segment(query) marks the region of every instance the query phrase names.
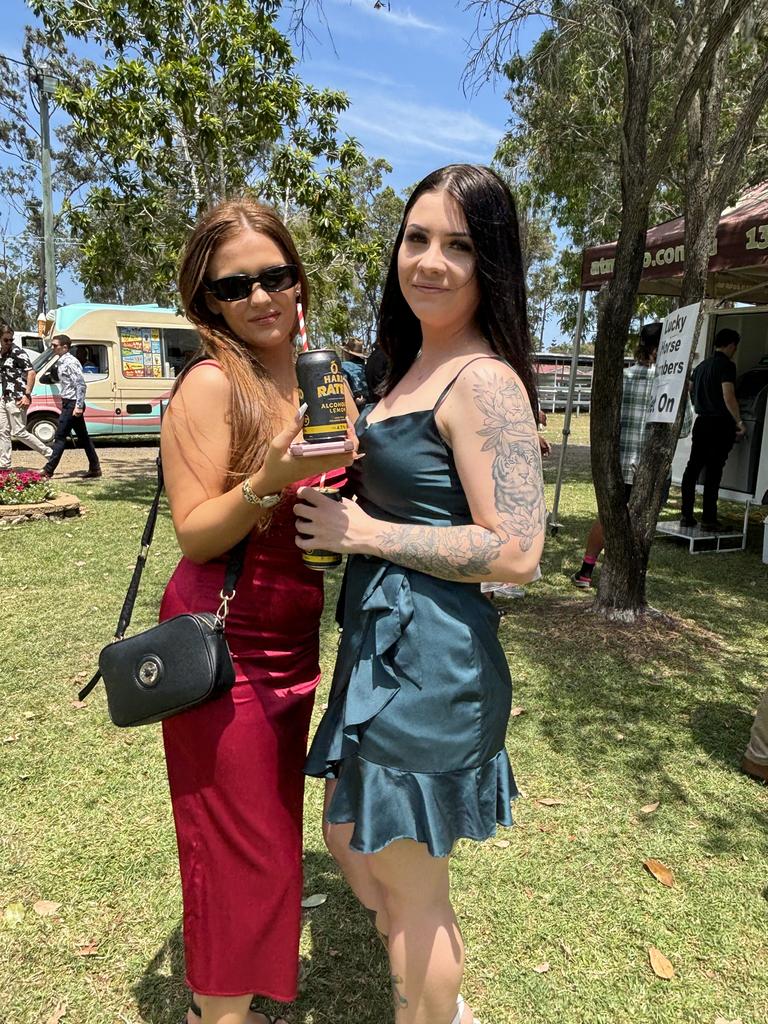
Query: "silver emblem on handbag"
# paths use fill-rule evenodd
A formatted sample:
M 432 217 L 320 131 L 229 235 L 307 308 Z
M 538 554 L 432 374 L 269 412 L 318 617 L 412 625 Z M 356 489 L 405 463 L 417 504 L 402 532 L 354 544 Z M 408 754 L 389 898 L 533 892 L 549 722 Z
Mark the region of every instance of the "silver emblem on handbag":
M 139 681 L 145 686 L 150 687 L 155 686 L 160 677 L 161 671 L 161 663 L 155 658 L 148 658 L 139 665 L 138 674 Z

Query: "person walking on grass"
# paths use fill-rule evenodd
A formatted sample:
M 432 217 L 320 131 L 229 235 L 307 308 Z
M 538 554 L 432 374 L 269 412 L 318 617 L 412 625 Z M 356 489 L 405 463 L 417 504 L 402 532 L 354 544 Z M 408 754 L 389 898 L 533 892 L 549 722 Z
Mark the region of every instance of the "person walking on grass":
M 87 478 L 97 478 L 102 476 L 99 459 L 88 432 L 85 416 L 85 406 L 86 384 L 81 363 L 70 353 L 71 341 L 67 334 L 56 335 L 52 340 L 53 351 L 59 356 L 56 366 L 61 402 L 61 410 L 52 449 L 43 471 L 49 478 L 53 475 L 61 459 L 70 431 L 74 432 L 88 458 L 89 468 L 83 475 Z
M 0 471 L 10 470 L 12 462 L 12 442 L 16 440 L 48 459 L 53 451 L 26 428 L 26 411 L 29 406 L 36 376 L 29 357 L 21 348 L 13 344 L 13 327 L 3 322 L 0 326 Z
M 746 433 L 735 392 L 736 370 L 734 359 L 740 337 L 739 332 L 726 327 L 715 334 L 715 353 L 698 365 L 692 374 L 690 389 L 697 417 L 693 427 L 691 451 L 681 484 L 682 498 L 680 525 L 689 528 L 697 526 L 694 510 L 696 486 L 701 470 L 705 471 L 701 528 L 711 533 L 722 529 L 717 517 L 717 503 L 721 478 L 730 451 L 736 441 L 742 439 Z

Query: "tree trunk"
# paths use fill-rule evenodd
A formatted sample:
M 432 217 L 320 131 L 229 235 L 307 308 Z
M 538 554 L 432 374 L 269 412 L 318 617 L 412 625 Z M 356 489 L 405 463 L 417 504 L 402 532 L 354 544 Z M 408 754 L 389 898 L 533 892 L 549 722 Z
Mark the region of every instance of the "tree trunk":
M 625 77 L 621 161 L 622 213 L 613 277 L 599 297 L 591 409 L 591 463 L 599 515 L 604 528 L 606 556 L 594 607 L 595 611 L 610 618 L 633 618 L 635 610 L 645 606 L 644 573 L 639 546 L 632 541 L 630 520 L 624 500 L 624 486 L 616 440 L 619 434 L 624 352 L 642 268 L 649 211 L 644 180 L 648 161 L 647 128 L 653 77 L 651 13 L 642 5 L 626 4 L 624 8 L 625 21 L 623 42 Z
M 757 121 L 768 100 L 768 67 L 757 77 L 749 97 L 725 147 L 726 154 L 715 175 L 711 156 L 717 149 L 722 99 L 727 81 L 727 47 L 724 47 L 714 65 L 711 76 L 701 89 L 687 119 L 687 160 L 684 203 L 685 227 L 685 268 L 679 305 L 683 306 L 701 301 L 705 295 L 708 264 L 720 217 L 728 196 L 734 187 Z M 647 439 L 636 475 L 629 507 L 630 531 L 646 569 L 661 507 L 662 484 L 669 476 L 674 452 L 685 413 L 685 404 L 681 403 L 675 422 L 671 424 L 649 424 Z M 695 333 L 697 338 L 703 318 L 700 314 Z M 693 357 L 693 345 L 687 370 L 689 375 Z

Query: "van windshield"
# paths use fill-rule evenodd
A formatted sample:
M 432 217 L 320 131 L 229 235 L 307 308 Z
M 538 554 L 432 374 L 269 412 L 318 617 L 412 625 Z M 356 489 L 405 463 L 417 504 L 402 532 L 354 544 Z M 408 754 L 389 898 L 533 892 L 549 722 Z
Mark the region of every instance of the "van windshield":
M 49 362 L 53 355 L 53 352 L 51 348 L 46 348 L 32 361 L 32 366 L 36 373 L 37 373 Z

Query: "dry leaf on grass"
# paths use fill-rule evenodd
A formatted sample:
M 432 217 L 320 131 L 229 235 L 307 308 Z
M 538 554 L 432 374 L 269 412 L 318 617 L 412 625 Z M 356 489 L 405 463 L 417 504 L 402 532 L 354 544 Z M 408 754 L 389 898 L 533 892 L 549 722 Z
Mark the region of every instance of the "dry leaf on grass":
M 310 909 L 318 907 L 325 903 L 327 899 L 327 894 L 317 893 L 304 898 L 301 903 L 302 908 L 306 909 Z
M 673 873 L 666 865 L 659 861 L 654 859 L 646 859 L 643 863 L 643 865 L 655 879 L 665 886 L 672 887 L 676 884 Z
M 28 711 L 24 712 L 23 716 L 27 721 L 33 720 L 36 718 L 36 714 L 32 712 Z
M 86 701 L 75 700 L 71 702 L 71 707 L 75 709 L 82 709 L 87 707 Z
M 670 961 L 655 947 L 650 947 L 648 951 L 651 966 L 656 976 L 664 980 L 669 980 L 674 977 L 675 973 L 674 969 Z
M 99 942 L 91 942 L 78 945 L 76 949 L 76 955 L 81 957 L 96 955 L 98 952 L 99 946 Z
M 714 1024 L 742 1024 L 741 1018 L 733 1019 L 727 1019 L 721 1016 L 717 1016 L 719 1017 L 715 1018 Z
M 55 1007 L 46 1021 L 46 1024 L 58 1024 L 65 1017 L 67 1010 L 67 1006 L 66 1002 L 59 1002 Z
M 510 841 L 505 839 L 501 839 L 499 840 L 495 840 L 492 844 L 495 848 L 505 849 L 510 846 Z
M 511 709 L 510 716 L 515 717 L 519 716 L 525 713 L 525 709 L 521 706 L 516 706 Z
M 649 815 L 656 811 L 661 802 L 657 801 L 645 805 L 640 808 L 640 812 L 644 814 Z
M 533 968 L 534 972 L 541 974 L 546 973 L 550 970 L 550 966 L 549 962 L 543 962 Z
M 44 900 L 40 900 L 33 905 L 33 911 L 43 917 L 51 917 L 56 915 L 61 906 L 61 902 L 56 902 Z
M 550 807 L 564 805 L 565 801 L 555 798 L 542 798 L 534 801 L 535 806 L 539 806 Z
M 3 913 L 3 919 L 6 924 L 13 926 L 21 923 L 24 919 L 26 912 L 23 904 L 19 902 L 8 904 Z

